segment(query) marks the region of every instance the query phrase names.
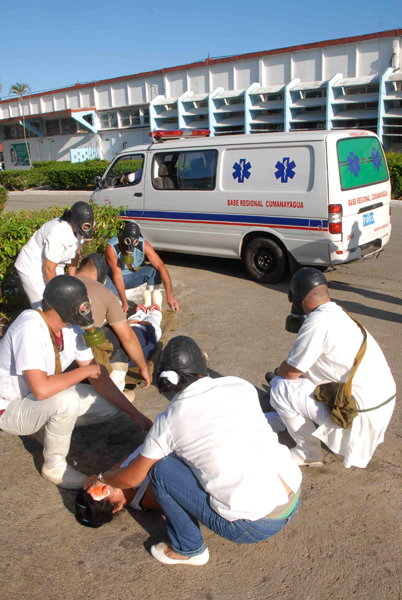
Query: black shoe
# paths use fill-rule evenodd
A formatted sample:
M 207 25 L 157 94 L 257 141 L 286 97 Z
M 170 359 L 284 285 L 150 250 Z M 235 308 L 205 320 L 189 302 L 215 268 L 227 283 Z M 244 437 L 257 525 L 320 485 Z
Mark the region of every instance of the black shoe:
M 265 378 L 268 384 L 270 385 L 271 382 L 274 377 L 276 377 L 275 373 L 273 372 L 268 372 L 265 374 Z

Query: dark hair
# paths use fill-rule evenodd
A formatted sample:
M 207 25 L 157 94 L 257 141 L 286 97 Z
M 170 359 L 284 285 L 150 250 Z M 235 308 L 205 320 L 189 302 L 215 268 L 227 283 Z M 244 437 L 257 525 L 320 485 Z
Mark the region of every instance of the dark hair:
M 157 381 L 157 385 L 159 393 L 163 394 L 173 392 L 178 393 L 195 381 L 200 378 L 198 374 L 188 373 L 182 373 L 178 372 L 179 380 L 177 384 L 173 384 L 170 380 L 164 377 L 160 378 L 158 373 Z
M 115 505 L 106 498 L 100 501 L 94 500 L 91 495 L 82 488 L 77 492 L 76 499 L 76 520 L 83 525 L 90 527 L 97 528 L 108 522 L 112 521 L 114 515 L 113 512 Z
M 97 272 L 97 268 L 95 262 L 91 259 L 90 255 L 86 255 L 81 261 L 78 270 L 78 272 L 82 270 L 82 269 L 86 267 L 90 269 L 91 270 L 96 270 Z
M 67 208 L 59 219 L 60 222 L 65 221 L 70 224 L 71 222 L 71 216 L 69 208 L 68 210 Z

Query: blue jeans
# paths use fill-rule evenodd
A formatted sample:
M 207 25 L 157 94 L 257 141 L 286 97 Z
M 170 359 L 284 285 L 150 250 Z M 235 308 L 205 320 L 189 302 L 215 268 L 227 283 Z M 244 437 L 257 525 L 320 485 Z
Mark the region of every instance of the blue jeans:
M 202 487 L 189 467 L 174 455 L 170 455 L 155 463 L 150 472 L 150 479 L 153 491 L 165 515 L 168 532 L 174 552 L 187 556 L 196 556 L 202 553 L 205 548 L 198 521 L 225 539 L 241 544 L 255 543 L 266 540 L 276 534 L 293 518 L 300 504 L 300 498 L 292 514 L 283 519 L 270 519 L 265 517 L 256 521 L 246 520 L 229 521 L 215 512 L 209 504 L 209 496 Z
M 127 272 L 123 271 L 123 278 L 125 286 L 125 289 L 129 289 L 137 287 L 146 282 L 153 285 L 159 285 L 161 282 L 161 278 L 159 272 L 152 265 L 143 265 L 136 271 L 127 270 Z M 113 281 L 111 270 L 108 270 L 108 274 L 106 279 L 105 286 L 118 296 L 118 293 Z

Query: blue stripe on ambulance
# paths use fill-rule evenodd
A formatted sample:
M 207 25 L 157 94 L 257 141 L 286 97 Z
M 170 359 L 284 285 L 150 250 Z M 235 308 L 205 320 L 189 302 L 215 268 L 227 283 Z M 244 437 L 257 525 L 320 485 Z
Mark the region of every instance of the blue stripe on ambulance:
M 142 211 L 130 210 L 128 211 L 121 211 L 121 217 L 127 219 L 150 220 L 157 220 L 173 222 L 191 221 L 192 222 L 205 222 L 225 224 L 265 225 L 266 226 L 276 227 L 302 228 L 313 229 L 328 228 L 328 220 L 310 219 L 303 217 L 284 217 L 249 215 L 224 214 L 210 213 L 191 213 L 164 211 Z

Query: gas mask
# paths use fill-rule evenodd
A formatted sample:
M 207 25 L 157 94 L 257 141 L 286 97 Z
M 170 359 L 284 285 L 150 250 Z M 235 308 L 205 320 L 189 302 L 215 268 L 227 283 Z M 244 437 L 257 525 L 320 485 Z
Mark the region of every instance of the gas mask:
M 93 319 L 91 309 L 91 303 L 84 283 L 74 277 L 67 275 L 59 275 L 50 280 L 45 289 L 43 299 L 46 305 L 55 310 L 55 311 L 64 323 L 71 325 L 79 325 L 84 331 L 84 339 L 87 346 L 92 348 L 99 345 L 105 341 L 105 337 L 104 333 L 100 328 L 96 328 Z
M 139 225 L 135 222 L 126 222 L 124 227 L 120 235 L 125 247 L 125 251 L 123 257 L 123 262 L 128 265 L 132 264 L 134 260 L 133 255 L 134 249 L 138 246 L 140 235 L 140 229 Z
M 158 373 L 159 378 L 163 372 L 172 383 L 177 384 L 179 373 L 198 374 L 205 376 L 208 375 L 206 360 L 205 355 L 193 339 L 187 336 L 177 336 L 171 339 L 163 351 L 160 360 L 160 365 Z M 174 376 L 177 375 L 177 380 Z
M 104 257 L 97 253 L 92 253 L 87 255 L 85 259 L 82 260 L 81 267 L 87 264 L 89 260 L 95 265 L 97 272 L 97 281 L 103 285 L 105 283 L 107 275 L 107 263 Z
M 82 249 L 82 254 L 89 254 L 96 251 L 96 244 L 93 240 L 93 236 L 94 216 L 93 211 L 90 205 L 83 201 L 75 202 L 70 210 L 70 214 L 71 224 L 75 232 L 83 238 L 84 242 Z
M 289 302 L 292 303 L 291 314 L 286 318 L 285 329 L 291 333 L 298 333 L 304 322 L 305 316 L 306 316 L 303 307 L 303 302 L 309 292 L 319 285 L 327 285 L 327 281 L 322 272 L 310 267 L 306 267 L 297 271 L 292 278 L 288 295 Z

